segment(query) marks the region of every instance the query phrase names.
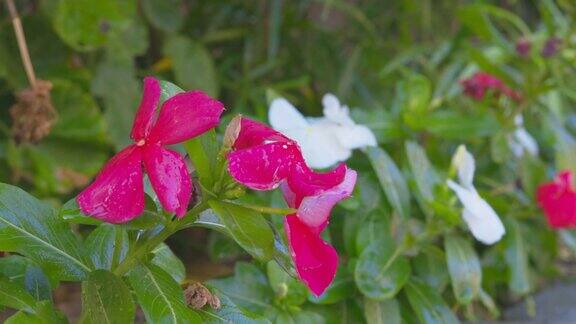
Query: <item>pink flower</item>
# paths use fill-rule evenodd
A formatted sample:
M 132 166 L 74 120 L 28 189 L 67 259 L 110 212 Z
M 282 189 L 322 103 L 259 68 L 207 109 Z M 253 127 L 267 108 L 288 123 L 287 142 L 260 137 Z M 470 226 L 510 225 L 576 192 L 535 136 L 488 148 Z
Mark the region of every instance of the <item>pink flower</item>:
M 327 225 L 332 208 L 341 200 L 350 196 L 356 181 L 356 172 L 347 168 L 343 163 L 333 170 L 326 173 L 316 173 L 306 165 L 299 147 L 294 141 L 262 124 L 242 117 L 240 131 L 233 146 L 233 150 L 228 156 L 230 174 L 239 182 L 255 190 L 270 190 L 280 186 L 289 207 L 297 209 L 297 213 L 286 216 L 285 225 L 289 247 L 299 276 L 316 296 L 321 295 L 334 279 L 338 264 L 338 256 L 336 250 L 322 239 L 320 235 Z
M 147 173 L 153 188 L 165 210 L 173 212 L 180 218 L 185 215 L 192 193 L 192 187 L 189 173 L 182 155 L 164 146 L 179 143 L 197 136 L 216 126 L 224 109 L 223 104 L 199 91 L 193 91 L 180 93 L 166 100 L 158 112 L 157 107 L 159 103 L 161 91 L 159 82 L 151 77 L 145 77 L 143 96 L 135 118 L 130 137 L 135 143 L 127 147 L 114 156 L 104 167 L 93 182 L 78 195 L 77 201 L 83 213 L 110 223 L 121 223 L 126 222 L 140 215 L 144 208 L 143 172 Z
M 520 101 L 521 97 L 519 93 L 509 88 L 499 79 L 485 72 L 477 72 L 471 77 L 460 82 L 466 95 L 478 101 L 483 100 L 487 91 L 491 91 L 495 97 L 502 94 L 516 101 Z
M 553 181 L 548 183 L 542 184 L 537 191 L 537 200 L 540 206 L 543 210 L 551 227 L 558 228 L 576 227 L 576 191 L 573 185 L 573 176 L 570 171 L 566 170 L 559 173 Z

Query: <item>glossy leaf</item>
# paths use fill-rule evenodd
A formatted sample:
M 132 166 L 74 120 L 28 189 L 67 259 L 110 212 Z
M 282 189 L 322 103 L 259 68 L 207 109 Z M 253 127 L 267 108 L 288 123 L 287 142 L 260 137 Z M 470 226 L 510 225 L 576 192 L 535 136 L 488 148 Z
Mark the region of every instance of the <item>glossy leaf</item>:
M 91 266 L 81 253 L 81 243 L 64 222 L 60 220 L 52 208 L 16 187 L 5 184 L 0 184 L 0 250 L 16 252 L 32 259 L 44 268 L 47 272 L 62 280 L 78 280 L 84 278 L 87 272 L 91 270 Z
M 427 156 L 425 151 L 421 146 L 414 142 L 405 142 L 406 152 L 409 164 L 415 180 L 419 194 L 427 202 L 434 201 L 434 190 L 439 181 L 438 177 Z
M 224 202 L 210 201 L 209 203 L 212 208 L 218 215 L 222 222 L 236 242 L 255 258 L 265 261 L 270 260 L 272 257 L 274 246 L 274 240 L 272 231 L 263 216 L 250 209 L 233 204 Z
M 20 311 L 8 318 L 2 323 L 6 324 L 67 324 L 68 322 L 67 318 L 58 310 L 54 308 L 54 305 L 48 301 L 44 301 L 37 303 L 34 313 L 29 313 L 25 311 Z
M 134 321 L 135 311 L 135 307 L 130 290 L 121 278 L 106 270 L 95 270 L 89 274 L 87 280 L 82 283 L 82 323 L 128 323 Z
M 359 255 L 372 243 L 388 237 L 392 234 L 390 216 L 382 209 L 378 209 L 373 211 L 364 218 L 358 227 L 356 241 L 356 250 Z
M 125 258 L 128 251 L 129 244 L 128 235 L 126 231 L 123 227 L 110 224 L 102 224 L 93 231 L 90 234 L 86 239 L 85 243 L 87 256 L 93 261 L 95 269 L 104 269 L 109 270 L 119 263 Z M 120 242 L 119 246 L 115 245 Z
M 422 252 L 412 259 L 412 263 L 415 275 L 425 283 L 439 292 L 443 291 L 450 279 L 446 262 L 445 253 L 440 248 L 433 246 L 427 246 L 420 251 Z
M 479 259 L 469 241 L 456 236 L 448 236 L 445 240 L 446 257 L 453 290 L 457 300 L 463 304 L 469 304 L 473 299 L 477 297 L 481 288 L 482 275 L 482 271 Z
M 408 280 L 411 273 L 410 265 L 407 259 L 403 256 L 391 239 L 374 241 L 366 248 L 360 256 L 356 264 L 355 271 L 355 280 L 358 287 L 363 294 L 367 297 L 376 300 L 384 300 L 395 296 Z
M 295 278 L 291 276 L 274 261 L 268 261 L 266 269 L 269 282 L 272 289 L 274 290 L 277 300 L 283 304 L 297 306 L 303 304 L 306 300 L 308 293 L 306 286 Z
M 317 297 L 311 294 L 308 296 L 308 300 L 314 303 L 319 304 L 335 304 L 340 302 L 348 298 L 355 293 L 355 284 L 353 274 L 344 266 L 340 266 L 334 280 L 321 296 Z
M 401 217 L 406 218 L 410 217 L 410 195 L 406 181 L 395 163 L 388 155 L 385 151 L 377 147 L 369 147 L 366 151 L 373 168 L 388 199 L 388 200 L 394 209 Z
M 141 265 L 129 272 L 128 277 L 130 284 L 145 315 L 148 322 L 153 323 L 202 323 L 200 316 L 186 305 L 182 288 L 179 285 L 170 275 L 156 265 Z
M 449 324 L 455 324 L 459 323 L 457 318 L 439 294 L 435 290 L 428 286 L 417 281 L 411 281 L 406 284 L 405 291 L 406 295 L 411 307 L 415 313 L 420 322 L 426 324 L 434 324 L 438 323 Z
M 3 276 L 0 276 L 0 305 L 19 310 L 25 310 L 29 312 L 33 312 L 36 305 L 36 301 L 34 297 L 27 292 L 23 287 L 11 281 L 7 278 Z
M 52 288 L 49 280 L 41 269 L 35 266 L 28 265 L 24 274 L 24 286 L 27 292 L 31 294 L 35 299 L 39 301 L 46 300 L 52 300 Z
M 367 322 L 371 324 L 402 324 L 402 319 L 400 313 L 399 303 L 395 298 L 382 301 L 378 301 L 365 298 L 364 301 L 364 312 Z
M 186 277 L 186 271 L 185 267 L 183 263 L 172 251 L 166 243 L 162 243 L 151 252 L 155 255 L 154 256 L 151 261 L 151 262 L 166 272 L 171 275 L 174 280 L 179 283 L 183 282 Z

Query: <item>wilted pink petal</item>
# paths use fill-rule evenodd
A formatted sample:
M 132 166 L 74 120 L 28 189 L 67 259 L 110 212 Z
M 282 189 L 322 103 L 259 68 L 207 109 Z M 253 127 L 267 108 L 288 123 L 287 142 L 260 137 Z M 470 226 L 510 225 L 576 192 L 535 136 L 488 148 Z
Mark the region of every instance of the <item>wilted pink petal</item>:
M 268 190 L 276 188 L 290 173 L 292 167 L 294 156 L 298 152 L 295 144 L 288 142 L 277 142 L 234 151 L 228 155 L 228 166 L 229 172 L 234 179 L 250 188 L 257 190 Z
M 316 296 L 320 296 L 334 279 L 337 269 L 339 259 L 336 250 L 322 239 L 319 234 L 312 231 L 294 215 L 290 215 L 285 218 L 285 227 L 292 257 L 294 261 L 298 275 Z
M 154 123 L 156 109 L 161 95 L 161 91 L 159 81 L 152 77 L 146 77 L 144 80 L 143 95 L 137 112 L 134 121 L 132 130 L 130 135 L 131 139 L 138 141 L 148 136 Z
M 537 199 L 540 206 L 544 211 L 550 225 L 555 228 L 561 228 L 576 227 L 576 191 L 573 187 L 572 178 L 572 173 L 569 171 L 563 171 L 557 175 L 553 182 L 550 182 L 542 185 L 538 188 L 537 195 Z
M 303 195 L 295 191 L 284 183 L 281 187 L 289 207 L 298 208 L 297 217 L 314 232 L 319 234 L 324 229 L 328 222 L 332 208 L 340 201 L 348 197 L 352 194 L 356 181 L 357 175 L 355 171 L 345 167 L 345 178 L 340 183 L 333 187 L 317 191 L 314 195 Z M 296 202 L 296 204 L 291 203 Z
M 195 137 L 215 127 L 219 123 L 219 119 L 224 109 L 223 104 L 200 91 L 190 91 L 192 92 L 179 93 L 165 101 L 162 106 L 156 123 L 152 129 L 149 137 L 148 142 L 155 143 L 159 142 L 164 145 L 168 145 L 178 143 Z
M 142 154 L 141 149 L 136 146 L 132 145 L 121 151 L 106 164 L 94 181 L 77 196 L 77 201 L 83 213 L 110 223 L 121 223 L 126 222 L 136 217 L 142 213 L 144 206 L 143 174 L 141 162 Z
M 151 183 L 164 209 L 171 212 L 175 212 L 178 217 L 182 217 L 186 212 L 192 193 L 192 188 L 190 176 L 185 162 L 180 154 L 176 152 L 162 147 L 158 145 L 147 145 L 144 150 L 143 159 L 145 168 Z

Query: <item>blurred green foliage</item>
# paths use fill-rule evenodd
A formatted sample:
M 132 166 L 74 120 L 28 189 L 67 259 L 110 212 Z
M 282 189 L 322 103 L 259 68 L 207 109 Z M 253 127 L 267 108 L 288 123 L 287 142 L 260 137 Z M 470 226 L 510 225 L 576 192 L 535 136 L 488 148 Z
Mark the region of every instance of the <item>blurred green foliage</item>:
M 576 3 L 568 0 L 517 1 L 401 0 L 389 1 L 309 0 L 295 1 L 81 0 L 25 0 L 17 1 L 37 77 L 53 82 L 52 99 L 60 117 L 49 135 L 39 143 L 15 143 L 10 132 L 11 120 L 7 110 L 14 102 L 16 92 L 28 87 L 9 17 L 3 10 L 0 22 L 0 129 L 0 182 L 15 184 L 58 207 L 71 198 L 90 181 L 111 154 L 126 145 L 140 94 L 142 76 L 153 75 L 188 89 L 202 89 L 226 104 L 225 121 L 240 113 L 266 121 L 269 96 L 282 94 L 309 116 L 321 114 L 320 96 L 330 91 L 351 107 L 354 119 L 372 128 L 382 147 L 356 153 L 348 163 L 361 174 L 355 196 L 334 210 L 329 236 L 343 260 L 334 283 L 321 298 L 310 297 L 300 283 L 283 270 L 282 253 L 272 251 L 271 231 L 258 231 L 269 223 L 282 226 L 277 218 L 258 215 L 251 209 L 233 204 L 211 207 L 255 216 L 258 220 L 243 225 L 265 234 L 258 243 L 231 228 L 227 233 L 252 255 L 267 262 L 236 263 L 234 277 L 210 281 L 210 287 L 228 294 L 222 301 L 251 315 L 280 323 L 385 323 L 450 323 L 462 319 L 498 317 L 498 307 L 530 295 L 542 283 L 561 274 L 555 263 L 561 246 L 576 252 L 575 233 L 549 231 L 534 201 L 535 187 L 561 169 L 576 169 Z M 466 144 L 477 159 L 477 188 L 502 217 L 508 232 L 502 242 L 488 247 L 476 243 L 461 223 L 460 209 L 443 182 L 451 175 L 450 158 L 459 144 Z M 477 70 L 489 72 L 523 95 L 520 104 L 501 98 L 477 102 L 463 96 L 459 81 Z M 139 266 L 129 279 L 167 282 L 165 307 L 184 307 L 174 280 L 182 281 L 183 269 L 168 248 L 169 255 L 148 266 Z M 540 156 L 514 157 L 507 143 L 517 114 L 523 114 L 526 127 L 539 143 Z M 207 250 L 215 261 L 246 258 L 237 245 L 220 233 L 213 233 Z M 16 316 L 60 316 L 22 289 L 13 288 L 26 305 L 1 304 L 35 311 Z M 100 255 L 97 260 L 80 260 L 78 272 L 35 279 L 51 288 L 48 281 L 81 275 L 86 262 L 109 264 L 111 255 Z M 144 290 L 139 301 L 150 318 L 164 315 L 152 299 L 158 292 Z M 274 194 L 251 196 L 247 201 L 280 207 Z M 127 234 L 100 227 L 86 241 Z M 558 51 L 550 57 L 541 53 L 552 36 L 561 39 Z M 106 270 L 92 273 L 85 285 L 94 285 L 112 275 Z M 531 44 L 526 56 L 517 52 L 515 45 L 522 39 Z M 209 151 L 199 141 L 186 144 L 189 152 Z M 24 260 L 0 259 L 26 269 Z M 0 265 L 2 289 L 8 269 Z M 55 271 L 62 267 L 61 256 L 55 256 Z M 86 295 L 85 303 L 98 302 L 94 295 Z M 198 316 L 185 311 L 180 321 Z M 121 280 L 122 294 L 130 294 Z M 195 155 L 194 164 L 204 163 Z

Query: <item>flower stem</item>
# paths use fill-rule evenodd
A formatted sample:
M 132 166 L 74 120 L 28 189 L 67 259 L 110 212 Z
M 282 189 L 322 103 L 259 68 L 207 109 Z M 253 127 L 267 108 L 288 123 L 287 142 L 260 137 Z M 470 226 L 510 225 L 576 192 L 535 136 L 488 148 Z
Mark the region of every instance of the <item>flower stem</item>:
M 6 4 L 11 18 L 19 49 L 20 54 L 28 80 L 32 88 L 36 88 L 36 78 L 34 70 L 29 53 L 23 29 L 20 18 L 13 0 L 6 0 Z
M 181 219 L 176 219 L 175 221 L 169 222 L 164 227 L 159 233 L 152 237 L 143 244 L 130 251 L 126 258 L 118 266 L 114 271 L 116 275 L 121 276 L 125 274 L 140 262 L 143 257 L 147 255 L 159 245 L 172 235 L 185 227 L 184 225 L 189 222 L 192 217 L 195 220 L 200 213 L 208 208 L 208 204 L 205 202 L 201 202 L 186 214 L 186 216 Z

